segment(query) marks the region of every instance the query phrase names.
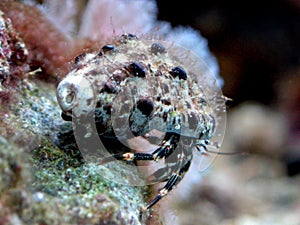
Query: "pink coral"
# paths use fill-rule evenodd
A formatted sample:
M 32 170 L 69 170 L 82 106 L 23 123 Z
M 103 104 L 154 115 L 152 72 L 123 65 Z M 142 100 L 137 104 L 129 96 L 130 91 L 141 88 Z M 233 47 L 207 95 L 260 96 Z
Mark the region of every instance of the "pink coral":
M 157 7 L 154 1 L 145 0 L 133 1 L 117 0 L 113 1 L 109 0 L 90 0 L 85 8 L 79 32 L 79 37 L 88 37 L 94 40 L 98 40 L 100 39 L 105 40 L 110 38 L 114 35 L 119 35 L 125 32 L 127 33 L 144 34 L 149 32 L 153 27 L 157 23 L 156 18 Z
M 5 0 L 0 1 L 0 8 L 4 13 L 4 17 L 11 19 L 13 26 L 20 34 L 28 49 L 28 60 L 32 68 L 36 68 L 40 67 L 48 74 L 56 74 L 60 72 L 65 72 L 65 66 L 66 62 L 70 56 L 72 42 L 69 40 L 54 27 L 43 15 L 37 8 L 20 2 Z
M 22 71 L 26 71 L 27 69 L 24 63 L 27 61 L 28 52 L 23 41 L 13 27 L 11 23 L 10 19 L 6 19 L 3 17 L 3 13 L 0 9 L 0 44 L 1 42 L 0 51 L 0 80 L 2 83 L 8 79 L 10 75 L 18 75 L 22 74 Z
M 191 48 L 206 62 L 221 85 L 223 80 L 219 75 L 218 65 L 215 58 L 209 50 L 206 39 L 202 37 L 200 33 L 189 27 L 182 27 L 172 28 L 170 24 L 164 21 L 158 21 L 157 18 L 158 9 L 154 0 L 117 0 L 113 1 L 107 0 L 91 0 L 84 6 L 80 9 L 79 3 L 71 0 L 57 1 L 59 0 L 45 0 L 45 4 L 39 8 L 28 0 L 24 3 L 11 0 L 2 0 L 0 3 L 0 9 L 5 12 L 6 17 L 11 18 L 13 24 L 18 31 L 26 44 L 29 52 L 29 61 L 32 68 L 42 67 L 44 73 L 53 76 L 60 78 L 66 74 L 69 68 L 69 63 L 77 55 L 82 52 L 99 49 L 104 43 L 113 42 L 113 36 L 123 33 L 134 33 L 140 35 L 163 38 L 180 44 L 187 48 Z M 81 18 L 80 22 L 76 23 L 78 18 Z M 77 31 L 74 27 L 78 27 Z

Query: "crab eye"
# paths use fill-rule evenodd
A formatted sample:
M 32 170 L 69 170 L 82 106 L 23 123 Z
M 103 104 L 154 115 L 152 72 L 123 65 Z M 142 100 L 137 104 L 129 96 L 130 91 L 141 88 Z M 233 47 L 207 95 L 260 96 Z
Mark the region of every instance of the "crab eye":
M 179 79 L 181 79 L 186 80 L 187 78 L 187 74 L 186 72 L 182 67 L 178 66 L 173 68 L 172 67 L 171 71 L 168 72 L 174 77 L 179 77 Z

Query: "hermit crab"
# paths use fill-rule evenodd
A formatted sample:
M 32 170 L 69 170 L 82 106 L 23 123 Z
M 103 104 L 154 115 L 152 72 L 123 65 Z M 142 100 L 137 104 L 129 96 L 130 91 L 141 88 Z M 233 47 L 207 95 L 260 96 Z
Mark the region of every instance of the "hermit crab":
M 62 111 L 62 118 L 73 122 L 77 144 L 85 158 L 92 156 L 103 165 L 113 162 L 124 162 L 131 167 L 123 175 L 119 170 L 113 179 L 118 181 L 129 180 L 126 184 L 141 185 L 162 182 L 166 182 L 156 196 L 143 210 L 148 210 L 171 191 L 183 178 L 190 167 L 194 154 L 209 155 L 208 152 L 218 152 L 224 134 L 225 124 L 225 103 L 226 99 L 219 88 L 214 76 L 204 62 L 191 51 L 171 42 L 148 38 L 140 38 L 132 34 L 123 34 L 111 43 L 103 46 L 97 53 L 84 53 L 76 57 L 73 68 L 70 72 L 59 84 L 57 88 L 57 98 Z M 129 170 L 134 167 L 145 168 L 151 168 L 150 173 L 143 175 L 141 180 L 132 179 Z M 210 161 L 214 157 L 208 156 Z

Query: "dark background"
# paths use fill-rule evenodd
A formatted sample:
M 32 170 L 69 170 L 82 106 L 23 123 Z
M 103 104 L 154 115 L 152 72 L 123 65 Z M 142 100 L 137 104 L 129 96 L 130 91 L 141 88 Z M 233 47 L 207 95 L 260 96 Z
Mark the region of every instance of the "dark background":
M 220 74 L 225 79 L 225 85 L 223 89 L 224 95 L 231 97 L 234 105 L 246 100 L 253 100 L 261 102 L 265 104 L 270 104 L 277 100 L 278 91 L 276 85 L 283 76 L 287 76 L 287 72 L 299 67 L 300 37 L 300 2 L 284 1 L 285 0 L 263 1 L 252 0 L 240 1 L 223 1 L 219 0 L 199 1 L 190 0 L 180 1 L 171 1 L 157 0 L 159 11 L 158 19 L 163 20 L 170 21 L 172 25 L 188 25 L 200 31 L 203 36 L 207 38 L 210 49 L 217 58 L 221 69 Z
M 197 30 L 207 39 L 210 50 L 216 56 L 220 69 L 220 74 L 224 81 L 223 94 L 233 100 L 228 103 L 230 110 L 245 102 L 256 102 L 282 114 L 287 124 L 288 134 L 285 145 L 281 147 L 285 153 L 283 159 L 286 163 L 288 175 L 294 175 L 300 173 L 300 71 L 300 0 L 285 0 L 263 1 L 259 0 L 231 1 L 212 0 L 200 1 L 189 0 L 181 1 L 173 1 L 157 0 L 159 10 L 158 19 L 169 21 L 173 26 L 182 25 L 190 26 Z
M 179 199 L 181 206 L 177 212 L 183 212 L 180 218 L 183 224 L 272 224 L 299 224 L 300 201 L 299 196 L 300 152 L 300 0 L 276 0 L 270 1 L 256 0 L 234 1 L 211 0 L 197 1 L 193 0 L 175 1 L 157 0 L 159 10 L 158 19 L 170 22 L 173 26 L 182 25 L 190 26 L 197 30 L 207 39 L 210 50 L 215 56 L 218 62 L 220 70 L 220 76 L 224 79 L 223 94 L 233 100 L 228 103 L 226 132 L 221 151 L 237 151 L 251 153 L 244 156 L 219 156 L 213 166 L 215 172 L 205 177 L 199 187 L 184 199 Z M 293 193 L 293 187 L 299 190 Z M 250 192 L 249 186 L 253 188 Z

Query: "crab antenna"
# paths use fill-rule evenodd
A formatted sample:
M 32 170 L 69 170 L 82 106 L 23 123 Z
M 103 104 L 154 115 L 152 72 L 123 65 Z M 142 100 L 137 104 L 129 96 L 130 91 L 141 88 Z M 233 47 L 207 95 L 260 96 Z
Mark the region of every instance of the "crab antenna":
M 215 154 L 220 155 L 245 155 L 249 153 L 246 152 L 220 152 L 211 150 L 207 150 L 206 148 L 206 152 Z
M 200 145 L 196 147 L 199 152 L 201 152 L 201 154 L 214 153 L 212 154 L 223 155 L 244 155 L 249 153 L 245 152 L 221 152 L 212 150 L 208 150 L 206 146 L 204 145 Z M 204 149 L 201 149 L 202 148 Z

